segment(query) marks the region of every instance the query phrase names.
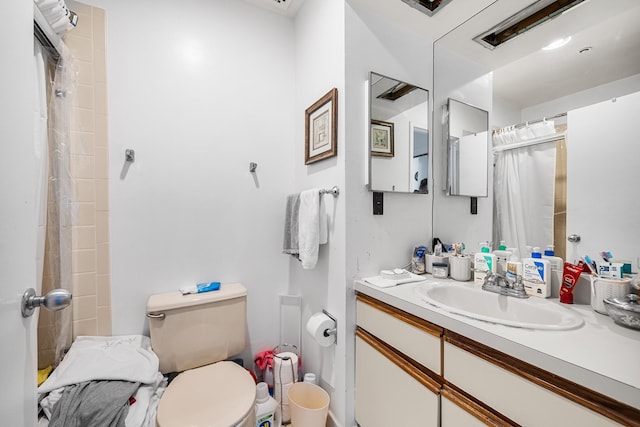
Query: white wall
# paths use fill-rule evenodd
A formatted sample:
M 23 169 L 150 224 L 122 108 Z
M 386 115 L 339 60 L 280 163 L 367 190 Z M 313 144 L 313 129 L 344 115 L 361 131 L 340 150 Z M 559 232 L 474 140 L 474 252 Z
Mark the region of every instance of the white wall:
M 106 10 L 108 26 L 108 87 L 109 109 L 112 297 L 114 334 L 146 333 L 145 306 L 149 294 L 179 289 L 182 285 L 211 281 L 242 282 L 248 288 L 248 317 L 251 346 L 244 359 L 250 361 L 256 352 L 273 347 L 278 341 L 278 293 L 286 291 L 288 280 L 288 258 L 281 254 L 285 197 L 292 189 L 294 124 L 299 117 L 294 110 L 294 30 L 292 20 L 238 1 L 189 0 L 178 3 L 150 1 L 96 0 L 89 2 Z M 127 169 L 123 157 L 126 148 L 136 149 L 136 161 Z M 249 171 L 250 161 L 259 164 L 254 176 Z
M 295 129 L 293 153 L 290 163 L 294 170 L 293 190 L 299 191 L 311 188 L 330 188 L 335 185 L 340 189 L 339 197 L 323 196 L 330 220 L 328 244 L 321 246 L 317 266 L 312 270 L 303 270 L 299 262 L 291 259 L 289 263 L 290 280 L 289 293 L 302 295 L 302 323 L 304 326 L 311 315 L 324 309 L 336 317 L 338 322 L 338 345 L 324 349 L 318 346 L 305 331 L 302 335 L 303 368 L 305 372 L 314 372 L 319 377 L 320 383 L 331 395 L 330 416 L 333 423 L 343 425 L 345 418 L 345 374 L 347 331 L 345 327 L 345 205 L 349 192 L 345 187 L 345 130 L 347 126 L 345 117 L 344 54 L 344 3 L 340 0 L 306 0 L 298 12 L 295 21 L 295 55 L 296 59 L 295 82 L 295 108 L 292 113 Z M 308 165 L 304 165 L 304 111 L 334 87 L 338 89 L 337 156 Z
M 372 195 L 366 187 L 368 168 L 367 150 L 369 121 L 368 112 L 368 78 L 371 71 L 413 84 L 430 91 L 430 102 L 432 102 L 432 41 L 423 39 L 383 20 L 361 9 L 357 4 L 347 1 L 346 14 L 346 120 L 348 124 L 346 131 L 346 189 L 348 193 L 346 223 L 346 290 L 341 296 L 347 303 L 345 316 L 346 330 L 350 332 L 347 342 L 346 396 L 347 408 L 346 425 L 354 425 L 353 401 L 354 393 L 354 351 L 355 305 L 352 284 L 354 279 L 375 275 L 383 268 L 403 266 L 409 263 L 413 246 L 431 243 L 431 195 L 417 194 L 384 193 L 384 215 L 376 216 L 372 215 Z
M 476 253 L 479 249 L 479 242 L 491 240 L 492 232 L 493 199 L 492 190 L 493 181 L 492 166 L 488 168 L 489 197 L 478 199 L 478 215 L 470 215 L 470 197 L 446 196 L 443 190 L 446 182 L 446 160 L 445 129 L 442 109 L 450 98 L 472 105 L 489 112 L 489 123 L 492 123 L 492 75 L 489 70 L 445 48 L 439 47 L 436 42 L 435 53 L 435 83 L 437 90 L 434 95 L 433 157 L 440 160 L 434 163 L 435 186 L 434 197 L 434 235 L 447 243 L 464 242 L 469 253 Z M 487 152 L 487 163 L 491 166 L 491 156 Z

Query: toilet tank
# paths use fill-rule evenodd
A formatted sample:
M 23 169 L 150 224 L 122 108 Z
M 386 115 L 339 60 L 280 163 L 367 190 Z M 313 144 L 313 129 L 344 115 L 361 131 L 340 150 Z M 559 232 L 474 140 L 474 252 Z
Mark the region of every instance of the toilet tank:
M 247 332 L 246 315 L 246 288 L 240 283 L 221 284 L 220 290 L 204 293 L 183 295 L 178 291 L 152 295 L 147 302 L 147 314 L 153 351 L 157 354 L 160 363 L 159 369 L 162 373 L 179 372 L 220 361 L 240 353 L 245 349 Z

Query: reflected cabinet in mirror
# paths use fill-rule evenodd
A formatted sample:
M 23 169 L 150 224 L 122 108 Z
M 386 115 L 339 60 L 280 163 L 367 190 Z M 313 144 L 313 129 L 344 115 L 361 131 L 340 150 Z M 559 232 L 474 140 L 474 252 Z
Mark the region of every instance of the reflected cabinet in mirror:
M 478 108 L 456 100 L 448 99 L 447 109 L 448 113 L 447 142 L 447 195 L 479 197 L 487 197 L 488 193 L 488 112 Z
M 429 157 L 428 102 L 428 91 L 413 85 L 372 72 L 370 76 L 370 115 L 369 150 L 369 190 L 379 192 L 428 193 Z

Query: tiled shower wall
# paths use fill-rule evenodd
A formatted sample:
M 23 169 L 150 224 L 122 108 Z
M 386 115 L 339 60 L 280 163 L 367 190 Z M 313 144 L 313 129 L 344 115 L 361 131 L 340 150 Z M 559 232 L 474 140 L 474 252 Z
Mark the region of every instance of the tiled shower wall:
M 72 103 L 70 161 L 72 189 L 72 282 L 73 338 L 79 335 L 111 335 L 111 303 L 109 247 L 108 151 L 107 124 L 106 71 L 106 31 L 104 10 L 73 2 L 72 8 L 79 16 L 77 27 L 67 34 L 64 40 L 72 55 L 77 78 Z M 55 334 L 55 314 L 41 309 L 38 330 L 38 363 L 40 370 L 54 362 Z M 50 263 L 48 259 L 57 259 L 57 254 L 45 254 L 45 273 L 43 283 L 43 294 L 53 288 L 51 278 L 55 264 Z M 49 196 L 49 209 L 55 209 L 55 201 Z
M 65 42 L 71 50 L 77 70 L 77 82 L 73 102 L 73 117 L 71 127 L 71 172 L 73 180 L 72 259 L 73 295 L 73 337 L 80 335 L 111 335 L 111 294 L 110 289 L 108 159 L 106 67 L 106 26 L 104 10 L 74 2 L 73 9 L 78 15 L 78 26 L 65 37 Z

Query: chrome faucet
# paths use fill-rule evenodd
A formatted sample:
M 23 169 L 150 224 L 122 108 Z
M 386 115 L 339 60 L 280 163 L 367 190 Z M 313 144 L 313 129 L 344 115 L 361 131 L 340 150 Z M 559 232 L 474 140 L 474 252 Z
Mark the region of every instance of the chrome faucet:
M 525 290 L 524 285 L 520 276 L 517 277 L 515 282 L 513 283 L 503 276 L 493 272 L 487 272 L 481 289 L 491 292 L 497 293 L 501 295 L 512 296 L 518 298 L 529 298 Z

